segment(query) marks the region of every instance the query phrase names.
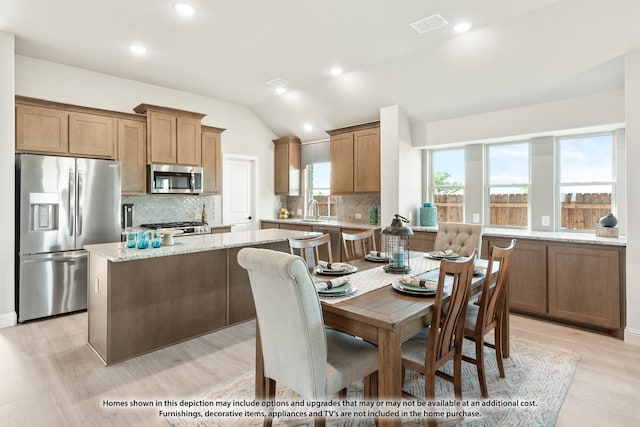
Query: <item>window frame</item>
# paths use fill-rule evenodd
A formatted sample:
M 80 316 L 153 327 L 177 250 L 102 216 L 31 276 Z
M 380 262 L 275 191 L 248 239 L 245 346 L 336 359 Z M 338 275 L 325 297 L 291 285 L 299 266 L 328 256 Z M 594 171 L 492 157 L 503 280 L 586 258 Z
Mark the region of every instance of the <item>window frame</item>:
M 429 179 L 429 191 L 426 198 L 435 206 L 435 191 L 438 189 L 447 189 L 460 190 L 462 195 L 462 220 L 459 222 L 464 222 L 466 207 L 465 193 L 466 181 L 466 151 L 465 147 L 450 147 L 452 148 L 432 149 L 430 150 L 429 159 L 430 174 Z M 463 156 L 463 163 L 465 167 L 463 169 L 464 173 L 462 185 L 435 185 L 435 166 L 434 161 L 436 152 L 445 152 L 447 151 L 461 151 Z
M 531 204 L 531 192 L 532 184 L 531 180 L 532 174 L 532 144 L 530 139 L 521 140 L 520 138 L 516 140 L 496 143 L 484 143 L 484 160 L 483 164 L 484 172 L 484 215 L 483 225 L 487 227 L 496 228 L 524 230 L 531 230 L 532 221 L 531 214 L 532 207 Z M 491 185 L 491 170 L 490 147 L 513 145 L 523 145 L 527 144 L 528 158 L 528 169 L 527 184 L 517 183 L 519 184 L 505 184 Z M 491 224 L 491 188 L 521 188 L 527 187 L 527 222 L 525 226 L 511 225 Z
M 617 160 L 618 144 L 617 129 L 606 131 L 581 133 L 564 135 L 554 137 L 554 167 L 555 171 L 554 184 L 554 190 L 555 206 L 554 213 L 555 219 L 554 228 L 554 232 L 578 233 L 593 233 L 596 229 L 571 229 L 562 227 L 562 204 L 560 199 L 561 193 L 561 187 L 569 186 L 578 187 L 583 187 L 601 185 L 611 185 L 611 211 L 618 217 L 617 188 L 618 179 Z M 611 150 L 611 175 L 612 181 L 574 182 L 561 182 L 561 140 L 568 140 L 603 136 L 606 135 L 610 136 L 612 141 Z

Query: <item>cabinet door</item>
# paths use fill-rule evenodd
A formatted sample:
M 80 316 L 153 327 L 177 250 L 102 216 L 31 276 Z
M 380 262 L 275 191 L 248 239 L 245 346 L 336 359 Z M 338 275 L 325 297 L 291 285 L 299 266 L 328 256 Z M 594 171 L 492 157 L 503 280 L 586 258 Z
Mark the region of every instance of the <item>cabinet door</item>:
M 289 195 L 289 149 L 288 144 L 282 143 L 275 145 L 274 156 L 274 163 L 275 173 L 274 177 L 275 195 Z
M 436 232 L 419 231 L 415 231 L 413 235 L 414 236 L 410 236 L 409 245 L 410 250 L 425 252 L 432 251 L 434 250 L 434 244 L 435 240 Z
M 331 136 L 330 142 L 331 178 L 330 186 L 332 195 L 353 193 L 354 189 L 354 175 L 353 171 L 354 165 L 353 161 L 354 157 L 354 133 L 347 133 Z
M 61 154 L 66 154 L 68 151 L 68 113 L 61 110 L 23 105 L 16 105 L 16 150 L 26 152 L 37 152 Z
M 353 192 L 380 192 L 380 137 L 379 128 L 373 128 L 354 132 L 354 158 L 353 175 L 354 173 Z
M 615 248 L 584 247 L 568 245 L 549 245 L 549 313 L 554 317 L 583 323 L 604 329 L 617 329 L 621 328 L 620 311 L 620 251 Z
M 547 263 L 546 244 L 519 240 L 516 244 L 513 254 L 509 275 L 508 287 L 509 301 L 509 307 L 516 311 L 535 314 L 547 314 Z M 509 246 L 510 240 L 488 239 L 488 248 L 492 246 L 505 247 Z M 489 255 L 488 250 L 485 256 L 488 260 Z
M 176 116 L 158 112 L 148 111 L 148 125 L 147 134 L 148 144 L 148 163 L 167 163 L 172 164 L 177 162 L 177 158 L 176 143 L 177 139 L 176 134 Z
M 114 129 L 114 118 L 104 116 L 81 113 L 69 113 L 69 153 L 75 155 L 93 157 L 98 157 L 111 159 L 115 158 Z
M 204 177 L 203 190 L 206 193 L 212 193 L 219 194 L 222 189 L 222 168 L 221 137 L 220 133 L 207 131 L 202 131 L 202 149 L 201 154 Z
M 121 163 L 121 182 L 123 194 L 146 194 L 146 125 L 144 122 L 122 119 L 117 119 L 117 126 L 118 154 L 117 158 Z
M 176 121 L 177 131 L 177 164 L 200 166 L 201 164 L 201 122 L 199 119 L 195 119 L 188 117 L 182 117 L 178 116 Z

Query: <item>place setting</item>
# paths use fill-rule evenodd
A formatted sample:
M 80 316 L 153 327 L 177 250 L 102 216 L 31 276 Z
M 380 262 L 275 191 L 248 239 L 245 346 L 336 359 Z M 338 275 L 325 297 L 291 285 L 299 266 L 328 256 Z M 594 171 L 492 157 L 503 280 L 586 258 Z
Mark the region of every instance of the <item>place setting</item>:
M 424 256 L 427 258 L 435 260 L 440 260 L 445 259 L 450 260 L 454 260 L 460 257 L 460 255 L 452 250 L 448 249 L 444 251 L 433 251 L 427 252 Z
M 405 275 L 398 280 L 391 283 L 391 286 L 397 291 L 401 293 L 414 296 L 431 297 L 435 296 L 437 289 L 438 282 L 436 281 L 421 279 L 420 277 Z
M 327 280 L 316 278 L 313 279 L 318 295 L 322 297 L 341 297 L 351 295 L 357 291 L 357 288 L 350 283 L 348 275 Z
M 369 261 L 374 262 L 384 263 L 387 262 L 388 258 L 385 252 L 375 251 L 371 251 L 365 255 L 364 258 Z
M 341 276 L 354 273 L 354 272 L 358 271 L 357 267 L 347 263 L 335 262 L 329 262 L 320 260 L 312 272 L 319 275 Z

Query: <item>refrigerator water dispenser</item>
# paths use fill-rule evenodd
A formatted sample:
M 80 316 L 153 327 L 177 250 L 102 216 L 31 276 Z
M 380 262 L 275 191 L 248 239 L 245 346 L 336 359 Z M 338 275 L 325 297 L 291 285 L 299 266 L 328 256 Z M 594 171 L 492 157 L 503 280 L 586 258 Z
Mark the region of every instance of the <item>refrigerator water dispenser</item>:
M 30 193 L 29 197 L 31 214 L 31 231 L 45 231 L 56 230 L 58 227 L 58 215 L 59 197 L 58 193 Z

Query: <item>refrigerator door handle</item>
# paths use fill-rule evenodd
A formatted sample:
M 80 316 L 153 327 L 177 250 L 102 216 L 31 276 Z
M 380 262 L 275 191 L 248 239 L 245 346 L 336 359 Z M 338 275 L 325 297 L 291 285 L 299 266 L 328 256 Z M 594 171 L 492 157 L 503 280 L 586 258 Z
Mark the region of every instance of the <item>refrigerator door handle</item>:
M 69 169 L 69 201 L 68 224 L 69 234 L 71 237 L 74 233 L 74 228 L 75 206 L 75 172 L 73 169 Z
M 78 169 L 78 177 L 77 200 L 78 211 L 77 224 L 77 234 L 82 236 L 83 220 L 83 210 L 84 204 L 83 200 L 84 196 L 83 192 L 84 190 L 84 186 L 83 171 Z

